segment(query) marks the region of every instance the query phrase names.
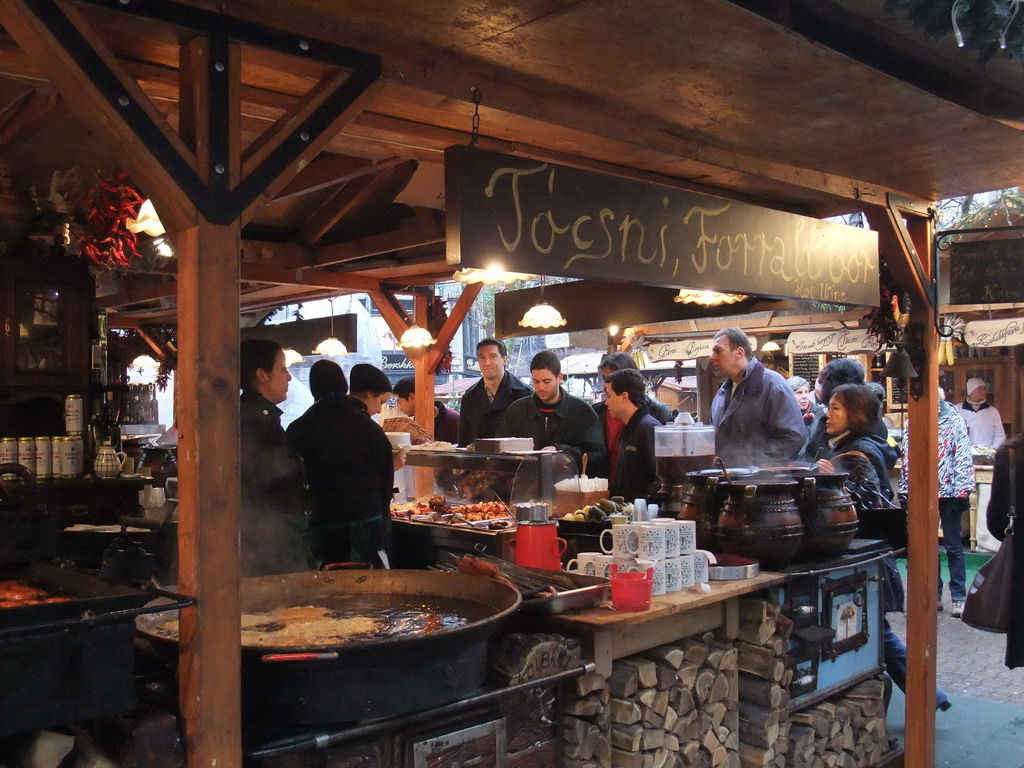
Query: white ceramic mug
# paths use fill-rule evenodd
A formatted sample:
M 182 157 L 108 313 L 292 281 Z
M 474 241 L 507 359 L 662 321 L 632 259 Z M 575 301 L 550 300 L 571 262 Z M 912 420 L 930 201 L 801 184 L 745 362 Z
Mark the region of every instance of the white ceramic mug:
M 644 572 L 649 568 L 653 569 L 652 596 L 658 596 L 666 594 L 666 573 L 664 560 L 655 560 L 644 558 L 636 558 L 637 572 Z
M 680 567 L 680 588 L 685 589 L 694 586 L 696 582 L 695 565 L 695 557 L 693 553 L 681 555 L 678 559 Z
M 614 557 L 614 563 L 617 567 L 619 572 L 626 573 L 640 571 L 636 558 L 630 557 Z
M 666 529 L 666 558 L 674 558 L 681 554 L 680 546 L 681 542 L 681 525 L 682 521 L 669 518 L 658 518 L 655 522 Z
M 697 550 L 693 553 L 694 561 L 694 578 L 696 583 L 709 583 L 709 565 L 717 562 L 715 555 L 709 551 L 703 550 Z
M 637 557 L 652 560 L 663 560 L 666 556 L 666 541 L 668 533 L 665 526 L 654 522 L 640 523 L 638 527 L 639 548 Z
M 637 557 L 639 549 L 639 533 L 637 524 L 622 524 L 602 531 L 599 539 L 602 552 L 617 557 L 626 558 Z M 606 543 L 605 538 L 606 534 L 611 536 L 612 542 L 610 548 Z
M 612 556 L 600 553 L 590 552 L 578 553 L 578 557 L 570 560 L 566 567 L 566 571 L 575 572 L 589 576 L 595 576 L 605 578 L 610 578 L 610 566 L 616 560 Z
M 696 522 L 691 520 L 680 520 L 679 534 L 680 538 L 680 554 L 692 554 L 696 549 L 697 538 L 696 537 Z
M 676 556 L 664 559 L 664 566 L 666 578 L 666 591 L 670 593 L 678 591 L 682 589 L 681 557 Z

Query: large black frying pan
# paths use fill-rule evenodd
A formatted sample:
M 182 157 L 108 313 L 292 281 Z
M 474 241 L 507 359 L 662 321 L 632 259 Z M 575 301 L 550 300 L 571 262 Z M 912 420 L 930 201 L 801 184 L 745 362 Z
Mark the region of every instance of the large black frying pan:
M 466 625 L 441 629 L 429 634 L 372 639 L 353 639 L 344 643 L 294 647 L 242 647 L 243 707 L 247 716 L 267 723 L 302 725 L 337 723 L 391 716 L 430 708 L 454 701 L 482 685 L 485 679 L 487 640 L 518 607 L 522 597 L 511 585 L 480 577 L 420 570 L 363 570 L 301 573 L 243 579 L 241 596 L 242 612 L 315 604 L 317 597 L 359 595 L 385 603 L 388 595 L 404 596 L 428 606 L 439 598 L 467 603 L 466 614 L 478 617 Z M 138 617 L 136 626 L 158 650 L 177 652 L 176 643 L 152 632 L 154 625 L 166 619 L 166 613 Z

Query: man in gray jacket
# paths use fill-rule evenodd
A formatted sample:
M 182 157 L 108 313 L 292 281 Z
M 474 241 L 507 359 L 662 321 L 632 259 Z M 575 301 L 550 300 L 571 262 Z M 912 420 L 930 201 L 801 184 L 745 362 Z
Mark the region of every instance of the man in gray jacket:
M 712 422 L 716 429 L 716 453 L 727 466 L 746 466 L 767 461 L 785 461 L 794 459 L 802 448 L 806 434 L 800 410 L 793 392 L 781 375 L 764 367 L 760 361 L 752 358 L 750 342 L 746 334 L 738 328 L 726 328 L 719 331 L 714 338 L 711 361 L 716 371 L 729 377 L 715 396 L 711 405 Z

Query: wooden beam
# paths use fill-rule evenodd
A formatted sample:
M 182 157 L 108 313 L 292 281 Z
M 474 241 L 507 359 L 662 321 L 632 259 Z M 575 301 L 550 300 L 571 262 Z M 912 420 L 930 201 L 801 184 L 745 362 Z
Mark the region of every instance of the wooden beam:
M 305 223 L 300 229 L 296 237 L 298 242 L 308 245 L 316 244 L 339 221 L 348 214 L 371 199 L 381 191 L 390 180 L 390 174 L 387 170 L 374 174 L 363 175 L 346 183 L 342 188 L 335 191 Z
M 361 158 L 327 152 L 322 152 L 309 162 L 274 198 L 274 202 L 315 192 L 344 183 L 360 176 L 376 173 L 383 169 L 394 166 L 403 161 L 402 158 L 395 157 L 377 162 L 367 161 Z
M 242 223 L 248 222 L 262 206 L 274 198 L 334 137 L 342 128 L 348 124 L 369 105 L 383 87 L 383 81 L 378 79 L 369 85 L 318 135 L 308 137 L 306 148 L 289 165 L 288 169 L 277 178 L 242 214 Z M 297 124 L 310 115 L 323 101 L 345 85 L 345 79 L 334 76 L 327 79 L 285 115 L 288 124 Z M 286 134 L 278 131 L 273 134 L 264 134 L 264 140 L 254 148 L 251 146 L 242 168 L 245 175 L 286 138 Z
M 445 242 L 444 220 L 436 216 L 418 215 L 411 219 L 403 220 L 398 229 L 345 242 L 322 247 L 315 250 L 310 265 L 319 267 L 336 265 L 382 254 L 402 251 L 426 245 L 433 245 Z
M 935 714 L 937 635 L 935 600 L 938 590 L 937 554 L 938 504 L 938 337 L 932 308 L 923 300 L 915 303 L 910 322 L 923 329 L 924 364 L 918 368 L 919 380 L 924 394 L 917 400 L 910 398 L 908 414 L 910 473 L 908 479 L 908 528 L 909 538 L 907 600 L 907 670 L 905 750 L 909 766 L 928 768 L 934 765 L 935 747 Z M 907 223 L 916 244 L 931 242 L 931 221 L 918 218 Z M 931 261 L 925 259 L 926 278 L 930 279 Z M 923 253 L 931 252 L 925 244 Z
M 474 302 L 483 288 L 483 283 L 466 284 L 462 292 L 437 337 L 437 343 L 431 348 L 428 358 L 427 369 L 432 374 L 436 374 L 442 355 L 448 351 L 451 341 L 468 314 Z
M 182 351 L 175 379 L 180 392 L 176 412 L 179 429 L 179 575 L 182 592 L 197 597 L 197 606 L 181 612 L 179 688 L 188 765 L 241 766 L 240 697 L 239 517 L 240 513 L 238 360 L 239 332 L 238 268 L 239 224 L 223 226 L 202 222 L 199 226 L 176 234 L 180 272 L 178 339 Z
M 157 300 L 176 296 L 178 291 L 178 285 L 176 280 L 172 279 L 157 283 L 142 285 L 125 285 L 125 279 L 121 278 L 123 289 L 116 293 L 97 297 L 96 302 L 108 310 L 112 310 L 138 303 Z
M 30 131 L 53 113 L 61 101 L 59 94 L 52 92 L 42 93 L 36 88 L 28 88 L 26 92 L 9 104 L 0 115 L 0 146 L 7 145 L 16 138 Z
M 298 270 L 257 263 L 242 263 L 240 271 L 241 279 L 245 281 L 287 285 L 304 286 L 351 292 L 369 292 L 379 289 L 379 281 L 373 278 L 353 274 L 331 273 L 310 269 Z
M 168 230 L 184 230 L 197 225 L 197 213 L 193 204 L 174 179 L 92 80 L 77 54 L 65 48 L 60 41 L 36 15 L 33 2 L 26 0 L 0 0 L 0 22 L 18 44 L 43 71 L 75 112 L 108 146 L 117 148 L 120 160 L 136 182 L 143 186 L 153 200 Z M 76 8 L 66 4 L 61 7 L 92 58 L 105 64 L 117 78 L 126 98 L 145 113 L 187 161 L 194 163 L 194 158 L 167 124 L 135 81 L 128 76 Z
M 435 392 L 435 379 L 433 369 L 430 365 L 428 352 L 422 349 L 409 356 L 414 364 L 415 386 L 414 398 L 415 406 L 415 420 L 429 435 L 434 436 Z M 425 293 L 417 293 L 414 297 L 414 323 L 422 328 L 428 328 L 428 319 L 430 296 Z
M 401 339 L 402 334 L 412 325 L 412 321 L 400 306 L 392 293 L 379 289 L 367 292 L 396 339 Z

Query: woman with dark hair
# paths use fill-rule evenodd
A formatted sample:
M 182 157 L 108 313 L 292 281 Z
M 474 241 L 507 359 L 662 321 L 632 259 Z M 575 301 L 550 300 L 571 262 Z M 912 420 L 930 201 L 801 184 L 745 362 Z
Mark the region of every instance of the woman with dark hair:
M 1014 467 L 1013 488 L 1015 508 L 1020 509 L 1024 503 L 1024 433 L 1006 441 L 998 449 L 995 455 L 991 495 L 987 510 L 987 528 L 998 540 L 1003 540 L 1009 523 L 1011 487 L 1010 466 L 1012 460 Z M 1024 667 L 1024 536 L 1021 532 L 1024 525 L 1018 513 L 1013 521 L 1013 538 L 1014 550 L 1011 599 L 1012 611 L 1007 637 L 1005 663 L 1008 668 Z
M 863 487 L 875 487 L 887 503 L 892 497 L 892 488 L 888 475 L 897 458 L 896 450 L 874 432 L 878 421 L 880 406 L 878 399 L 868 387 L 858 384 L 842 384 L 832 390 L 825 421 L 828 440 L 824 449 L 825 457 L 818 460 L 818 467 L 826 472 L 864 472 Z M 901 691 L 906 690 L 906 647 L 885 618 L 883 624 L 883 651 L 888 674 Z M 882 589 L 885 612 L 903 612 L 904 594 L 902 582 L 893 558 L 887 557 L 882 564 L 884 569 Z M 941 688 L 936 688 L 936 708 L 944 711 L 953 706 Z
M 265 339 L 244 340 L 240 346 L 240 429 L 241 463 L 241 572 L 245 577 L 308 570 L 311 566 L 306 539 L 308 521 L 307 504 L 301 460 L 291 448 L 280 422 L 282 412 L 278 405 L 286 399 L 290 379 L 282 348 L 276 342 Z
M 860 362 L 854 358 L 841 357 L 830 361 L 820 371 L 816 381 L 815 391 L 821 403 L 827 408 L 833 393 L 840 386 L 852 384 L 865 385 L 865 372 Z M 809 461 L 815 461 L 827 454 L 826 445 L 830 438 L 823 419 L 819 419 L 813 426 L 801 457 Z M 888 430 L 882 419 L 879 409 L 873 431 L 876 435 L 884 440 L 888 439 Z

